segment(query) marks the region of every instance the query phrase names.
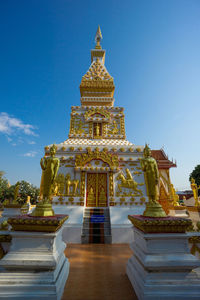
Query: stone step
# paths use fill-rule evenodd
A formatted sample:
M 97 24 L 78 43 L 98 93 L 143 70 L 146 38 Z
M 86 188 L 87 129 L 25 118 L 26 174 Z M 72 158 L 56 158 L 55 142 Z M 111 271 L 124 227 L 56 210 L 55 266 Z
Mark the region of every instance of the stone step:
M 98 229 L 93 229 L 92 232 L 93 235 L 98 234 L 98 235 L 102 235 L 100 230 Z M 90 229 L 84 229 L 86 228 L 82 229 L 82 235 L 86 234 L 86 235 L 90 234 L 91 230 L 90 232 Z M 111 235 L 111 232 L 108 228 L 108 230 L 104 230 L 104 235 L 103 233 L 104 237 L 106 235 Z
M 91 235 L 82 235 L 81 238 L 82 244 L 86 244 L 90 243 L 90 238 L 92 238 L 93 242 L 91 243 L 100 243 L 102 237 L 97 235 L 93 236 L 95 235 L 89 236 Z M 103 237 L 103 241 L 104 241 L 103 243 L 107 244 L 111 244 L 112 242 L 112 237 L 111 235 L 107 235 Z
M 81 237 L 82 243 L 90 243 L 91 241 L 94 243 L 111 243 L 112 239 L 111 232 L 110 215 L 109 208 L 101 209 L 103 208 L 86 208 L 84 209 L 83 218 L 82 234 Z M 92 217 L 94 217 L 93 221 Z M 100 222 L 97 221 L 99 220 Z
M 96 221 L 91 222 L 91 219 L 87 218 L 89 219 L 83 219 L 83 223 L 86 224 L 91 224 L 89 223 L 98 224 L 102 224 L 102 223 L 110 225 L 110 220 L 107 219 L 107 220 L 100 222 L 101 221 L 95 222 Z

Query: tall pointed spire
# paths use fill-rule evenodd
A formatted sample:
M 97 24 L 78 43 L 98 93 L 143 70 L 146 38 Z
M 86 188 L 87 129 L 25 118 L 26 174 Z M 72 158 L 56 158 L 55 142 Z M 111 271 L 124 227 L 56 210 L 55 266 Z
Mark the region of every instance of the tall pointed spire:
M 100 26 L 99 25 L 95 37 L 96 44 L 95 48 L 91 50 L 91 64 L 89 69 L 85 75 L 82 78 L 80 86 L 81 104 L 85 106 L 113 106 L 114 102 L 114 97 L 113 99 L 115 89 L 113 77 L 109 74 L 105 66 L 105 50 L 103 50 L 100 44 L 102 37 Z
M 98 27 L 95 37 L 96 45 L 95 49 L 102 49 L 100 43 L 101 40 L 103 39 L 101 31 L 99 24 Z

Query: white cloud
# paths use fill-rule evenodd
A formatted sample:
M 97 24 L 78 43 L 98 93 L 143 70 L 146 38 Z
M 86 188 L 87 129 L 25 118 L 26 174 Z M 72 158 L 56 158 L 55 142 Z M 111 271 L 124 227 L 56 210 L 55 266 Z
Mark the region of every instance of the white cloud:
M 28 141 L 28 144 L 33 145 L 37 143 L 34 141 Z
M 0 132 L 4 134 L 10 135 L 14 133 L 16 131 L 20 131 L 27 135 L 31 135 L 36 136 L 34 129 L 37 129 L 32 125 L 28 124 L 24 124 L 21 120 L 8 115 L 7 113 L 3 112 L 1 112 L 0 115 Z
M 36 151 L 31 151 L 26 153 L 22 156 L 29 157 L 35 157 L 37 153 Z

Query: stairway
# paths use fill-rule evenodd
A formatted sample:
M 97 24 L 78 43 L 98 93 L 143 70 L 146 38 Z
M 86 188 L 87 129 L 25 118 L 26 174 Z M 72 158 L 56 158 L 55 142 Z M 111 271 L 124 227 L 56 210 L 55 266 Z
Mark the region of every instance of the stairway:
M 103 208 L 89 208 L 87 207 L 84 209 L 83 222 L 81 240 L 83 245 L 84 244 L 92 243 L 111 244 L 112 242 L 111 230 L 110 217 L 109 207 Z

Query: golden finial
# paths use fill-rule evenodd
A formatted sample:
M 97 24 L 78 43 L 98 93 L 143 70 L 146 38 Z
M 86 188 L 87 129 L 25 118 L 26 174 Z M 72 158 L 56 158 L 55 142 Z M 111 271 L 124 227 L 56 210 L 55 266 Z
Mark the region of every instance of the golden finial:
M 101 30 L 99 24 L 98 27 L 95 37 L 96 45 L 95 49 L 101 49 L 101 47 L 100 42 L 103 37 L 102 36 Z

